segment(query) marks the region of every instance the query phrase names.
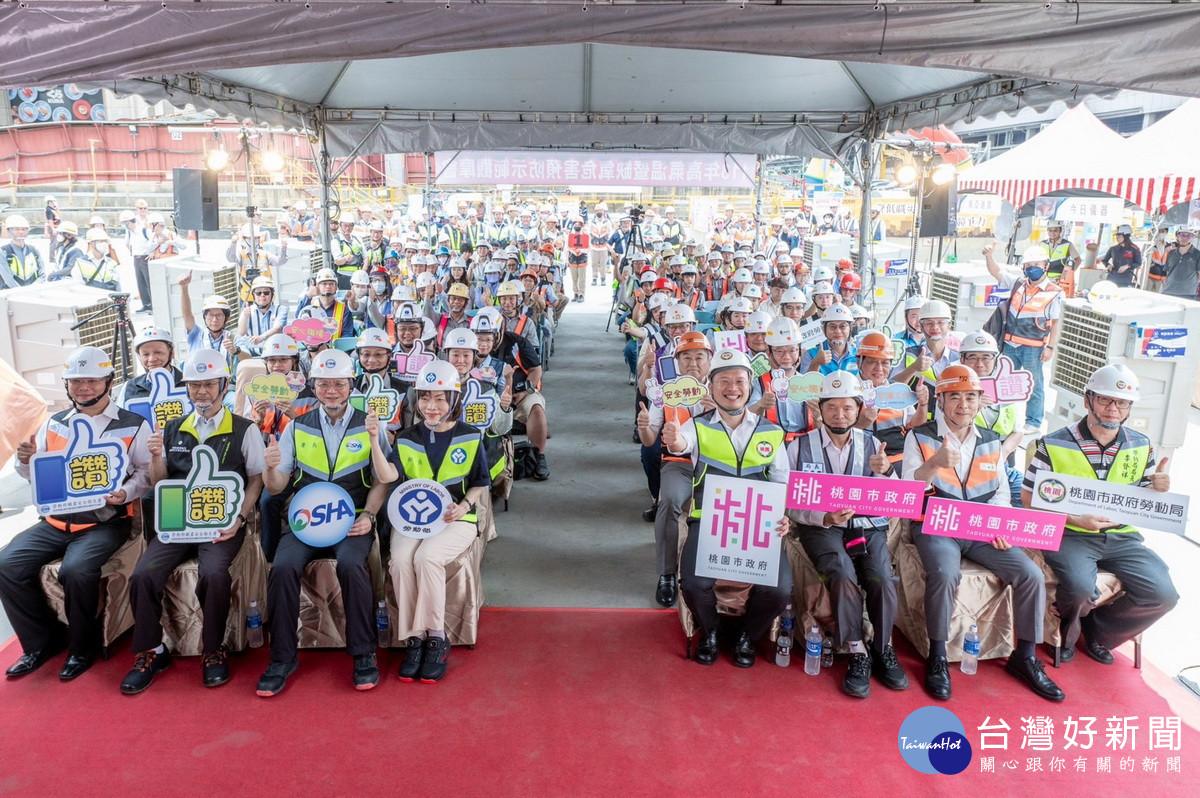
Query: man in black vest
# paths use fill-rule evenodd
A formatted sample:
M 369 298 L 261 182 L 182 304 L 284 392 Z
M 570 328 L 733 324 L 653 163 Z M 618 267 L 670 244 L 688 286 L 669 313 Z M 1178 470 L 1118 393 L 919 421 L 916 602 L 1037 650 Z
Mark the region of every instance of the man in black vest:
M 121 692 L 131 696 L 147 689 L 157 674 L 171 665 L 172 657 L 163 644 L 162 602 L 168 580 L 176 567 L 194 556 L 200 565 L 197 592 L 203 615 L 202 637 L 203 641 L 202 675 L 205 687 L 216 687 L 229 681 L 229 671 L 224 641 L 231 600 L 232 579 L 230 568 L 244 541 L 246 526 L 261 490 L 264 461 L 264 441 L 252 421 L 228 411 L 221 402 L 231 378 L 224 354 L 202 348 L 192 353 L 184 364 L 183 376 L 194 411 L 186 417 L 168 422 L 164 430 L 151 435 L 147 444 L 152 457 L 150 473 L 152 481 L 184 479 L 190 474 L 196 447 L 204 443 L 217 454 L 218 472 L 237 473 L 244 484 L 244 494 L 234 522 L 207 543 L 165 543 L 155 536 L 140 559 L 130 580 L 130 599 L 135 618 L 133 634 L 134 666 L 121 684 Z

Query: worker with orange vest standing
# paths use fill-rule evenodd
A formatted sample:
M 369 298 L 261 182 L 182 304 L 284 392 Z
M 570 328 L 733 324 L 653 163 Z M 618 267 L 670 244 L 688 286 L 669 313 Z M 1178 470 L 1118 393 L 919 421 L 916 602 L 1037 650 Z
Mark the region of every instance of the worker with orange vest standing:
M 68 358 L 63 379 L 72 408 L 53 414 L 30 440 L 18 445 L 16 470 L 24 479 L 31 479 L 30 460 L 36 452 L 62 452 L 68 457 L 77 440 L 73 431 L 73 419 L 85 420 L 95 443 L 118 442 L 125 456 L 114 483 L 120 486 L 104 496 L 104 505 L 95 510 L 42 516 L 36 524 L 17 535 L 0 553 L 0 602 L 21 644 L 23 655 L 5 673 L 10 678 L 22 677 L 36 670 L 66 647 L 68 657 L 59 675 L 64 682 L 76 678 L 90 667 L 99 647 L 99 609 L 101 568 L 130 537 L 134 503 L 149 489 L 150 454 L 147 444 L 151 429 L 141 416 L 119 408 L 110 399 L 114 370 L 109 356 L 99 348 L 87 346 L 75 350 Z M 65 629 L 47 602 L 38 577 L 43 565 L 62 559 L 58 578 L 63 587 L 67 621 Z

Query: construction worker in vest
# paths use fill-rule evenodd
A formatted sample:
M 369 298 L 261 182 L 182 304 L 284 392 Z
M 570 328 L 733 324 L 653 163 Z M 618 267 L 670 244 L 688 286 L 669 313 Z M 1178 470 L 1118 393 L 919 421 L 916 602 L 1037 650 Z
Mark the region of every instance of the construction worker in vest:
M 108 255 L 110 243 L 107 233 L 103 229 L 93 228 L 86 233 L 85 248 L 81 250 L 83 254 L 74 260 L 73 264 L 78 273 L 79 279 L 87 286 L 106 291 L 121 291 L 117 270 L 118 263 Z
M 1050 220 L 1047 224 L 1047 238 L 1040 243 L 1047 251 L 1049 256 L 1046 275 L 1050 280 L 1060 284 L 1064 288 L 1074 285 L 1074 272 L 1080 261 L 1080 256 L 1078 251 L 1072 243 L 1064 237 L 1065 223 L 1059 220 Z
M 798 526 L 798 539 L 830 592 L 836 623 L 835 646 L 849 645 L 850 653 L 848 668 L 841 686 L 844 694 L 865 699 L 871 691 L 869 678 L 872 673 L 890 690 L 904 690 L 910 685 L 890 642 L 898 608 L 897 582 L 887 544 L 888 518 L 856 515 L 852 506 L 833 511 L 788 511 L 788 515 Z M 897 476 L 884 443 L 858 426 L 864 404 L 859 378 L 850 372 L 836 371 L 823 377 L 818 400 L 824 426 L 800 436 L 786 446 L 792 471 L 893 479 Z M 864 606 L 874 631 L 870 652 L 864 643 L 863 616 Z
M 534 348 L 540 347 L 540 337 L 537 323 L 529 314 L 522 312 L 521 304 L 524 287 L 517 280 L 510 280 L 501 284 L 497 290 L 498 304 L 504 319 L 505 329 L 516 336 L 526 338 Z
M 514 422 L 525 425 L 527 437 L 537 452 L 537 465 L 533 477 L 544 482 L 550 475 L 547 458 L 545 454 L 549 433 L 545 399 L 540 390 L 543 370 L 539 352 L 526 338 L 507 331 L 503 325 L 503 318 L 492 315 L 496 325 L 496 341 L 491 354 L 512 369 L 509 373 L 511 379 L 514 413 Z
M 436 480 L 449 490 L 452 501 L 442 517 L 448 523 L 441 532 L 426 538 L 409 537 L 397 531 L 391 538 L 389 568 L 398 609 L 397 634 L 405 638 L 405 656 L 398 673 L 400 681 L 434 683 L 445 676 L 450 645 L 445 632 L 446 567 L 460 557 L 479 535 L 477 505 L 490 488 L 491 480 L 480 430 L 459 420 L 463 393 L 459 372 L 448 362 L 435 361 L 422 368 L 416 379 L 418 411 L 424 420 L 400 432 L 389 460 L 395 470 L 396 490 L 412 479 Z
M 714 410 L 716 406 L 706 392 L 695 405 L 675 407 L 650 403 L 640 403 L 637 424 L 639 438 L 644 447 L 656 447 L 660 453 L 658 497 L 654 509 L 656 561 L 659 577 L 654 599 L 664 607 L 674 606 L 677 598 L 677 575 L 679 516 L 692 494 L 692 461 L 690 457 L 673 455 L 661 446 L 661 433 L 665 424 L 672 422 L 682 427 L 694 414 Z M 692 331 L 680 336 L 674 350 L 674 359 L 680 376 L 690 376 L 702 386 L 707 386 L 713 348 L 704 334 Z
M 396 342 L 392 352 L 396 355 L 412 355 L 418 353 L 418 341 L 421 350 L 433 354 L 432 350 L 427 350 L 421 338 L 424 330 L 424 318 L 420 313 L 416 304 L 411 302 L 405 302 L 397 306 L 392 318 L 388 320 L 390 325 L 389 338 L 393 335 Z M 411 389 L 416 374 L 397 373 L 397 379 L 407 387 Z
M 1022 402 L 997 403 L 985 395 L 981 399 L 981 409 L 976 419 L 978 426 L 989 428 L 1000 436 L 1002 443 L 1002 453 L 1006 466 L 1006 472 L 1013 495 L 1012 500 L 1015 507 L 1020 503 L 1021 472 L 1014 468 L 1015 454 L 1023 442 L 1024 434 L 1020 427 L 1023 411 Z M 1000 358 L 998 346 L 994 338 L 984 330 L 977 330 L 964 336 L 959 349 L 960 362 L 973 370 L 981 379 L 992 375 L 998 371 Z
M 1058 581 L 1056 600 L 1062 637 L 1061 662 L 1071 662 L 1082 630 L 1084 654 L 1104 665 L 1114 662 L 1111 650 L 1138 636 L 1178 604 L 1179 597 L 1165 562 L 1145 545 L 1137 528 L 1103 514 L 1069 515 L 1059 550 L 1042 552 Z M 1113 364 L 1098 369 L 1087 382 L 1084 397 L 1085 416 L 1080 422 L 1049 433 L 1039 440 L 1025 476 L 1021 501 L 1031 507 L 1032 491 L 1040 473 L 1045 471 L 1102 482 L 1147 487 L 1163 493 L 1171 489 L 1166 457 L 1157 462 L 1148 437 L 1126 426 L 1133 404 L 1140 399 L 1140 381 L 1126 366 Z M 1123 592 L 1118 599 L 1101 607 L 1093 606 L 1099 594 L 1096 585 L 1098 567 L 1113 573 L 1120 580 Z
M 830 281 L 815 281 L 810 295 L 812 304 L 805 312 L 802 323 L 813 321 L 822 321 L 825 311 L 836 305 L 836 293 Z
M 133 344 L 134 352 L 142 369 L 142 373 L 124 383 L 119 396 L 115 401 L 120 408 L 127 409 L 132 400 L 149 397 L 152 389 L 148 374 L 152 369 L 165 368 L 173 373 L 175 386 L 182 384 L 182 375 L 178 368 L 173 365 L 175 350 L 174 341 L 169 331 L 152 327 L 146 327 L 135 336 Z
M 716 310 L 718 314 L 728 309 L 733 301 L 744 296 L 747 288 L 753 283 L 753 275 L 748 269 L 738 269 L 732 273 L 728 285 L 729 289 L 719 300 Z
M 785 431 L 785 441 L 789 442 L 816 427 L 819 423 L 815 408 L 806 402 L 794 400 L 787 395 L 786 383 L 798 374 L 800 333 L 796 325 L 790 318 L 778 317 L 768 324 L 765 339 L 771 369 L 753 382 L 751 410 Z
M 353 273 L 363 267 L 363 246 L 361 240 L 354 234 L 355 218 L 352 212 L 343 212 L 338 219 L 338 231 L 331 239 L 330 247 L 334 265 L 337 271 L 338 290 L 349 291 L 351 287 L 350 278 Z
M 44 262 L 39 251 L 27 242 L 30 224 L 24 216 L 17 214 L 7 216 L 4 224 L 5 232 L 10 238 L 9 242 L 0 247 L 0 288 L 7 289 L 31 284 L 43 278 L 45 270 Z
M 314 482 L 332 482 L 349 492 L 357 516 L 346 537 L 332 547 L 318 548 L 306 544 L 288 530 L 283 533 L 268 580 L 270 663 L 258 683 L 257 695 L 264 698 L 279 694 L 298 665 L 297 656 L 301 576 L 312 559 L 335 557 L 345 613 L 345 632 L 348 654 L 353 657 L 353 684 L 357 690 L 369 690 L 379 683 L 376 655 L 377 636 L 374 623 L 375 597 L 366 562 L 376 537 L 376 518 L 387 493 L 387 482 L 379 478 L 371 453 L 385 451 L 381 433 L 371 435 L 366 428 L 367 414 L 349 407 L 354 372 L 351 358 L 344 352 L 329 349 L 314 359 L 311 374 L 319 407 L 290 423 L 277 441 L 269 441 L 265 455 L 264 485 L 270 493 L 279 494 L 291 487 L 297 491 Z
M 384 388 L 396 391 L 398 396 L 395 412 L 390 418 L 380 416 L 390 440 L 401 429 L 405 410 L 405 396 L 411 384 L 403 381 L 389 372 L 394 361 L 392 357 L 393 347 L 386 333 L 376 327 L 364 331 L 357 341 L 356 348 L 361 373 L 355 381 L 355 393 L 365 396 L 371 388 L 372 378 L 378 376 L 382 379 Z
M 853 314 L 845 305 L 835 304 L 825 310 L 821 317 L 821 326 L 825 339 L 816 346 L 805 351 L 799 366 L 801 372 L 818 372 L 824 375 L 837 371 L 847 371 L 855 374 L 857 370 L 856 347 L 852 338 L 852 331 L 855 323 Z
M 57 257 L 58 269 L 47 273 L 47 281 L 55 281 L 70 278 L 78 261 L 84 258 L 85 254 L 78 241 L 79 233 L 77 225 L 69 221 L 62 221 L 58 227 L 58 232 L 56 240 L 60 242 L 59 251 Z M 55 262 L 52 257 L 51 262 Z
M 194 409 L 188 416 L 168 422 L 163 430 L 149 435 L 150 477 L 154 484 L 164 479 L 185 480 L 192 471 L 196 448 L 202 444 L 212 449 L 217 458 L 214 481 L 219 481 L 223 474 L 237 474 L 244 487 L 244 496 L 231 526 L 215 533 L 211 543 L 170 543 L 153 536 L 130 577 L 130 601 L 134 616 L 132 648 L 136 652 L 134 666 L 120 685 L 121 692 L 130 696 L 149 688 L 156 675 L 170 666 L 173 657 L 163 644 L 162 606 L 168 580 L 177 566 L 194 557 L 198 562 L 197 599 L 202 611 L 202 681 L 205 687 L 216 687 L 228 682 L 230 674 L 224 642 L 231 601 L 232 579 L 230 568 L 241 547 L 262 488 L 264 461 L 264 440 L 250 420 L 234 415 L 221 404 L 231 378 L 223 356 L 210 350 L 199 350 L 190 354 L 183 366 L 183 379 Z
M 1175 247 L 1174 243 L 1168 243 L 1167 238 L 1170 226 L 1160 223 L 1157 227 L 1152 241 L 1146 246 L 1144 260 L 1147 265 L 1143 287 L 1147 291 L 1162 293 L 1166 278 L 1166 264 L 1169 254 Z
M 925 689 L 934 699 L 947 700 L 951 694 L 947 652 L 949 626 L 961 577 L 961 559 L 965 557 L 992 571 L 1002 582 L 1012 587 L 1016 647 L 1004 669 L 1046 700 L 1063 701 L 1064 693 L 1046 676 L 1042 663 L 1036 658 L 1036 645 L 1042 640 L 1046 601 L 1045 579 L 1041 570 L 1024 552 L 1001 537 L 985 542 L 923 534 L 920 522 L 912 522 L 912 535 L 926 574 L 924 605 L 930 649 L 926 662 Z M 928 496 L 1010 507 L 1010 494 L 1006 480 L 999 435 L 974 423 L 981 404 L 982 388 L 977 375 L 964 365 L 954 364 L 946 367 L 935 385 L 939 417 L 912 430 L 904 443 L 903 478 L 926 482 Z
M 868 431 L 877 439 L 887 445 L 886 457 L 897 468 L 903 460 L 904 439 L 909 430 L 925 422 L 929 416 L 928 409 L 930 398 L 928 388 L 923 382 L 916 386 L 916 404 L 912 407 L 903 408 L 877 407 L 872 399 L 865 401 L 858 418 L 857 426 Z M 892 367 L 894 352 L 892 341 L 880 332 L 872 331 L 862 337 L 857 346 L 857 358 L 858 372 L 863 389 L 880 388 L 890 384 L 889 374 Z
M 993 257 L 994 245 L 990 244 L 982 249 L 988 271 L 998 282 L 998 288 L 1010 290 L 1002 353 L 1011 359 L 1017 368 L 1030 371 L 1033 375 L 1033 390 L 1025 408 L 1024 432 L 1027 436 L 1039 434 L 1044 418 L 1044 365 L 1053 357 L 1060 330 L 1064 291 L 1047 273 L 1048 252 L 1043 246 L 1032 246 L 1023 253 L 1021 277 L 1002 270 Z
M 944 369 L 958 362 L 959 354 L 947 346 L 947 337 L 950 331 L 951 312 L 948 304 L 940 300 L 928 300 L 922 306 L 919 317 L 919 324 L 924 337 L 923 342 L 905 348 L 902 362 L 894 367 L 891 377 L 891 381 L 906 384 L 914 388 L 923 382 L 931 391 Z M 929 411 L 932 417 L 933 410 L 932 406 Z
M 61 452 L 75 482 L 79 470 L 98 476 L 86 468 L 105 455 L 71 458 L 74 447 L 89 444 L 75 437 L 73 419 L 83 419 L 95 443 L 118 443 L 123 461 L 110 484 L 120 486 L 103 497 L 104 504 L 95 510 L 41 516 L 36 524 L 16 535 L 0 553 L 0 603 L 20 642 L 23 654 L 5 673 L 11 679 L 34 672 L 65 648 L 69 655 L 59 675 L 65 682 L 76 678 L 90 667 L 100 646 L 100 574 L 108 559 L 130 539 L 133 503 L 149 489 L 150 454 L 146 444 L 151 430 L 144 418 L 116 406 L 109 398 L 114 372 L 109 356 L 99 348 L 87 346 L 75 349 L 67 359 L 63 380 L 72 408 L 53 414 L 28 441 L 21 442 L 17 448 L 16 471 L 23 479 L 31 480 L 30 458 L 38 452 Z M 58 579 L 63 588 L 67 623 L 64 627 L 47 601 L 40 583 L 41 567 L 61 558 Z
M 461 421 L 477 428 L 483 433 L 483 441 L 489 467 L 489 475 L 494 485 L 508 465 L 502 441 L 512 430 L 512 395 L 510 383 L 505 383 L 503 366 L 483 366 L 485 358 L 481 353 L 478 337 L 471 329 L 458 329 L 448 334 L 442 352 L 444 357 L 458 372 L 464 393 Z M 467 402 L 479 398 L 493 400 L 497 409 L 489 424 L 481 426 L 482 420 L 468 414 Z
M 680 558 L 679 590 L 699 629 L 702 636 L 694 657 L 699 664 L 712 665 L 718 657 L 716 578 L 696 576 L 697 557 L 705 479 L 709 473 L 746 479 L 786 482 L 790 474 L 782 429 L 748 410 L 753 377 L 749 360 L 739 350 L 722 349 L 711 359 L 709 396 L 717 407 L 683 422 L 665 422 L 662 429 L 663 449 L 673 457 L 690 457 L 693 471 L 693 503 L 686 540 Z M 755 660 L 755 644 L 768 632 L 772 622 L 792 600 L 792 580 L 787 558 L 781 555 L 776 587 L 752 584 L 741 621 L 741 629 L 732 653 L 735 666 L 751 667 Z M 781 536 L 788 532 L 788 520 L 781 516 L 775 530 Z
M 352 336 L 354 331 L 353 318 L 353 311 L 357 310 L 357 298 L 353 291 L 347 290 L 344 301 L 337 299 L 341 277 L 330 269 L 321 269 L 316 275 L 313 286 L 309 287 L 299 303 L 296 318 L 316 318 L 325 321 L 332 329 L 334 338 Z M 350 275 L 346 274 L 346 281 L 348 286 Z
M 299 200 L 294 203 L 295 218 L 291 225 L 291 234 L 297 241 L 306 242 L 312 242 L 315 235 L 315 218 L 308 213 L 308 203 L 303 200 Z
M 281 238 L 278 255 L 271 255 L 265 248 L 268 232 L 267 228 L 246 224 L 234 233 L 226 251 L 226 260 L 237 268 L 239 297 L 245 305 L 253 301 L 252 287 L 255 280 L 260 277 L 272 278 L 273 270 L 279 268 L 287 261 L 287 238 Z M 251 238 L 252 232 L 256 240 L 251 248 Z
M 239 317 L 235 344 L 241 352 L 253 357 L 262 356 L 264 342 L 271 337 L 281 333 L 290 320 L 289 307 L 276 301 L 276 293 L 274 284 L 270 277 L 260 275 L 253 280 L 250 289 L 252 301 L 243 307 Z
M 699 271 L 696 265 L 685 260 L 681 265 L 679 283 L 679 302 L 686 305 L 694 311 L 703 309 L 706 298 L 704 293 L 698 285 Z M 675 256 L 681 259 L 682 256 Z

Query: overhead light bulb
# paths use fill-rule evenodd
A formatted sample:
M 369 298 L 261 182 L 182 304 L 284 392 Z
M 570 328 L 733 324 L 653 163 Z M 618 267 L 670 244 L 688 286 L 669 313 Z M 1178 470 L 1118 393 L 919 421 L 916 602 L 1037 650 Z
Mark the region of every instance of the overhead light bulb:
M 917 182 L 918 176 L 918 171 L 915 166 L 908 164 L 904 164 L 897 168 L 895 175 L 896 181 L 902 185 L 911 185 Z
M 268 172 L 275 173 L 283 171 L 284 167 L 284 158 L 278 151 L 268 150 L 261 153 L 261 163 L 264 170 Z
M 931 179 L 934 184 L 940 186 L 945 185 L 953 181 L 956 175 L 956 170 L 954 166 L 948 163 L 943 163 L 935 168 L 932 173 Z
M 229 153 L 223 149 L 215 149 L 208 152 L 205 158 L 206 167 L 213 171 L 220 171 L 226 168 L 230 161 Z

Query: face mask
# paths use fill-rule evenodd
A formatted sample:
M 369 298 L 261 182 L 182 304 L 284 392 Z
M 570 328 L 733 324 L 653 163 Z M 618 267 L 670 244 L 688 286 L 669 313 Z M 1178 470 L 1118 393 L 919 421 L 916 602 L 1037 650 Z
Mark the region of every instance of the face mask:
M 379 295 L 383 294 L 386 290 L 388 284 L 383 281 L 375 281 L 373 284 L 374 289 L 376 294 Z
M 1026 277 L 1032 281 L 1036 282 L 1041 280 L 1046 275 L 1046 269 L 1041 266 L 1027 266 L 1023 271 Z
M 848 433 L 852 427 L 839 427 L 828 425 L 826 427 L 828 431 L 836 435 L 842 435 Z

